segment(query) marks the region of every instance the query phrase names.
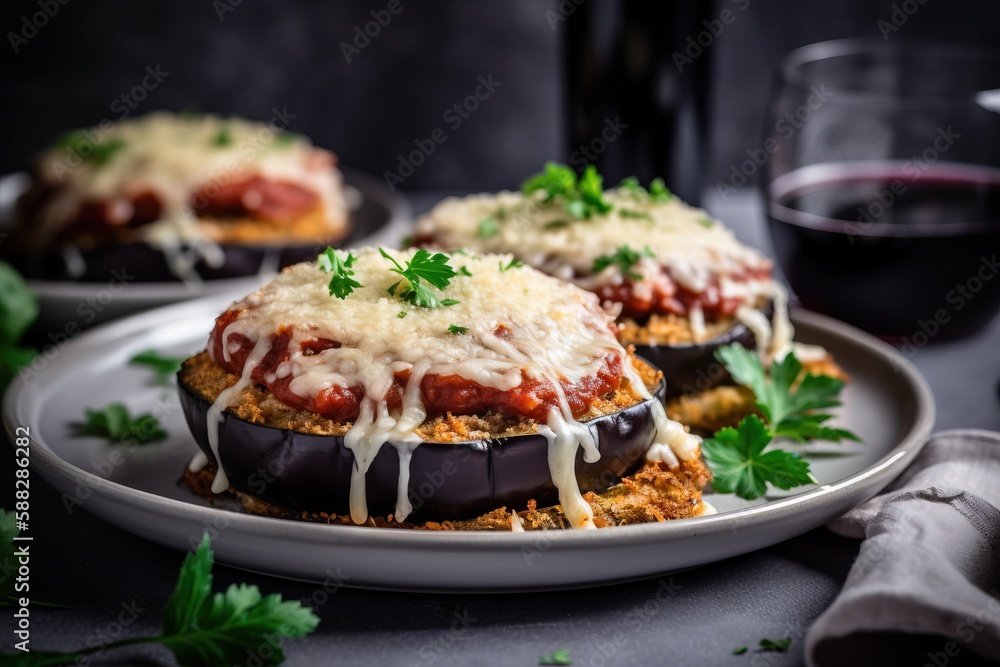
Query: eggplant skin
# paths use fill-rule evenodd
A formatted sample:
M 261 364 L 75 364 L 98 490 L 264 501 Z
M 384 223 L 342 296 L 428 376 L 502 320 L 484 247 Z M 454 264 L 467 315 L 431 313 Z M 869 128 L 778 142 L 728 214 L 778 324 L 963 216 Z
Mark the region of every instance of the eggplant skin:
M 26 279 L 89 282 L 106 282 L 117 275 L 128 275 L 130 280 L 138 283 L 155 282 L 178 282 L 182 279 L 172 271 L 164 254 L 151 246 L 141 243 L 107 245 L 81 252 L 84 264 L 82 275 L 73 273 L 64 253 L 52 251 L 27 251 L 3 255 Z M 203 261 L 196 264 L 195 271 L 203 280 L 216 280 L 257 275 L 263 268 L 282 268 L 303 261 L 311 260 L 328 245 L 324 243 L 282 246 L 252 245 L 221 245 L 225 259 L 220 267 L 208 267 Z
M 700 344 L 682 345 L 635 345 L 636 354 L 646 359 L 655 367 L 662 371 L 666 380 L 665 396 L 669 399 L 684 395 L 698 394 L 720 384 L 731 383 L 731 378 L 721 363 L 714 356 L 717 348 L 733 343 L 738 343 L 749 350 L 756 349 L 756 337 L 744 324 L 737 322 L 734 326 L 718 337 Z M 761 309 L 769 320 L 773 320 L 773 305 L 769 303 Z
M 457 443 L 423 442 L 412 451 L 408 494 L 413 510 L 408 519 L 419 522 L 474 518 L 500 507 L 522 511 L 531 498 L 543 506 L 559 502 L 548 466 L 548 440 L 538 433 Z M 349 514 L 349 494 L 354 458 L 341 436 L 314 435 L 247 422 L 224 410 L 219 428 L 219 457 L 233 489 L 271 504 L 295 511 Z M 653 398 L 587 422 L 597 430 L 600 459 L 594 463 L 584 463 L 582 450 L 577 454 L 576 477 L 583 492 L 604 490 L 640 466 L 655 434 L 652 412 L 653 401 L 663 401 L 664 383 L 660 381 Z M 395 512 L 400 458 L 394 446 L 387 443 L 379 450 L 366 475 L 366 492 L 370 515 L 387 516 Z M 180 399 L 187 423 L 198 445 L 212 463 L 218 464 L 208 444 L 207 413 L 212 404 L 189 389 L 179 376 Z

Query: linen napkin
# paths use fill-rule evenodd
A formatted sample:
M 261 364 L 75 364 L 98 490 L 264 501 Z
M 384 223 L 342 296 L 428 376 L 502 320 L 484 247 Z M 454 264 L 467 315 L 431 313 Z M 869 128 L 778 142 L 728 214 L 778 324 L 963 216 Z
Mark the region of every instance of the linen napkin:
M 865 540 L 839 597 L 815 622 L 806 639 L 806 658 L 812 667 L 848 665 L 855 667 L 891 664 L 941 667 L 985 660 L 1000 661 L 1000 433 L 980 430 L 950 430 L 933 435 L 913 463 L 884 492 L 827 525 L 833 532 Z

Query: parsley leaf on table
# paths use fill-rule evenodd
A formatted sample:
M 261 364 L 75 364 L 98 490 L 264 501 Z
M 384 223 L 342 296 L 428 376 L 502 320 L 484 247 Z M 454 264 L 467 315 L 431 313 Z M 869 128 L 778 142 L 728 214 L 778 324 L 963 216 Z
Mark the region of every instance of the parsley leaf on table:
M 37 317 L 39 310 L 37 298 L 29 289 L 19 273 L 6 262 L 0 261 L 0 393 L 1 395 L 20 369 L 30 363 L 37 354 L 34 350 L 19 345 L 19 341 Z
M 555 651 L 550 654 L 540 656 L 538 665 L 542 666 L 567 666 L 572 664 L 568 649 L 563 649 L 561 650 Z
M 419 249 L 407 263 L 405 268 L 394 258 L 380 247 L 379 252 L 394 265 L 393 271 L 404 278 L 388 287 L 388 293 L 418 307 L 431 308 L 454 305 L 459 302 L 453 299 L 441 299 L 431 290 L 430 285 L 441 291 L 449 286 L 451 279 L 458 274 L 449 263 L 449 256 L 442 253 L 432 254 L 425 249 Z M 406 287 L 402 286 L 405 281 Z
M 262 596 L 257 586 L 233 584 L 224 592 L 211 593 L 213 556 L 209 539 L 206 533 L 196 552 L 185 557 L 174 592 L 167 603 L 159 636 L 122 639 L 86 648 L 74 653 L 32 650 L 24 665 L 53 666 L 79 664 L 83 656 L 129 645 L 157 642 L 170 650 L 179 664 L 188 667 L 214 667 L 218 665 L 243 664 L 251 655 L 261 667 L 275 667 L 284 661 L 285 655 L 280 639 L 306 636 L 318 626 L 319 619 L 309 608 L 296 601 L 283 601 L 278 594 Z
M 165 384 L 180 370 L 183 359 L 163 356 L 154 350 L 149 349 L 133 356 L 129 361 L 130 365 L 145 366 L 152 370 L 158 383 Z
M 765 495 L 768 481 L 778 488 L 787 490 L 793 487 L 816 482 L 809 469 L 809 464 L 798 455 L 781 450 L 763 451 L 773 438 L 765 423 L 754 414 L 743 418 L 736 428 L 728 427 L 722 429 L 702 443 L 701 449 L 714 477 L 713 485 L 718 492 L 733 493 L 744 499 L 753 499 Z
M 623 245 L 618 247 L 614 253 L 603 255 L 594 259 L 592 270 L 595 274 L 600 272 L 609 266 L 616 265 L 620 268 L 623 275 L 636 280 L 640 280 L 643 276 L 631 271 L 632 266 L 638 262 L 644 257 L 654 257 L 653 253 L 647 245 L 642 251 L 637 251 L 631 248 L 627 245 Z
M 760 640 L 758 650 L 761 652 L 778 652 L 783 653 L 788 651 L 792 643 L 792 639 L 790 636 L 785 638 L 774 641 L 765 638 Z
M 791 352 L 782 360 L 772 362 L 769 378 L 758 355 L 737 344 L 732 344 L 718 349 L 715 355 L 725 366 L 735 381 L 751 389 L 755 393 L 757 407 L 770 425 L 775 436 L 787 437 L 799 441 L 816 438 L 838 441 L 845 439 L 859 441 L 858 437 L 849 431 L 822 426 L 832 415 L 814 412 L 822 409 L 841 405 L 839 397 L 844 382 L 836 378 L 809 373 L 794 387 L 796 381 L 803 369 L 801 362 Z
M 17 271 L 6 262 L 0 261 L 0 344 L 14 344 L 18 342 L 37 317 L 39 310 L 37 298 L 28 288 L 26 284 Z
M 348 253 L 346 259 L 342 260 L 339 253 L 329 245 L 317 258 L 317 265 L 323 271 L 331 274 L 331 278 L 328 286 L 329 294 L 343 300 L 356 289 L 364 286 L 352 278 L 356 274 L 351 267 L 358 258 L 352 254 Z
M 151 414 L 142 414 L 133 418 L 126 407 L 120 403 L 112 403 L 101 409 L 85 408 L 86 421 L 79 428 L 80 434 L 104 437 L 114 443 L 124 443 L 134 441 L 140 444 L 161 440 L 166 437 L 167 432 L 159 427 L 159 421 Z
M 314 630 L 320 619 L 298 601 L 282 601 L 280 595 L 274 594 L 263 597 L 257 586 L 233 584 L 224 592 L 211 593 L 213 555 L 207 534 L 195 554 L 187 554 L 181 569 L 176 588 L 167 605 L 164 614 L 161 637 L 154 640 L 170 649 L 180 664 L 199 666 L 242 663 L 249 654 L 257 655 L 262 665 L 278 665 L 285 659 L 283 649 L 273 636 L 300 637 Z M 260 650 L 262 646 L 271 646 L 267 653 Z
M 0 510 L 0 606 L 9 606 L 16 599 L 15 592 L 15 576 L 17 569 L 17 564 L 14 555 L 15 550 L 14 539 L 20 532 L 16 525 L 15 512 Z

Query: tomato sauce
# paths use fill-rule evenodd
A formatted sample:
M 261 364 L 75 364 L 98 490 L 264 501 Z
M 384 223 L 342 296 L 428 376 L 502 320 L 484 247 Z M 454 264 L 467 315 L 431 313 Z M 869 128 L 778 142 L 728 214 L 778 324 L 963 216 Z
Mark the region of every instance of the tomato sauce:
M 484 386 L 458 375 L 427 374 L 420 384 L 422 400 L 428 415 L 457 414 L 482 414 L 490 410 L 506 415 L 531 418 L 544 423 L 551 408 L 558 405 L 558 393 L 552 383 L 523 374 L 521 383 L 511 391 Z M 313 396 L 301 396 L 290 390 L 291 376 L 269 380 L 278 366 L 290 358 L 291 327 L 284 327 L 273 336 L 270 350 L 251 374 L 252 380 L 264 386 L 289 407 L 310 411 L 338 422 L 352 421 L 357 418 L 365 391 L 360 385 L 348 387 L 332 386 Z M 574 417 L 584 414 L 596 399 L 618 388 L 622 377 L 622 360 L 616 353 L 608 352 L 598 373 L 572 382 L 564 380 L 560 383 Z M 210 338 L 214 360 L 229 372 L 240 376 L 254 346 L 253 341 L 240 334 L 230 334 L 227 341 L 230 353 L 228 362 L 223 352 L 223 338 L 225 330 L 240 314 L 241 310 L 229 310 L 218 318 Z M 410 371 L 395 373 L 394 382 L 386 398 L 390 410 L 400 407 Z M 339 342 L 323 338 L 304 340 L 302 347 L 305 354 L 317 354 L 327 349 L 341 347 Z

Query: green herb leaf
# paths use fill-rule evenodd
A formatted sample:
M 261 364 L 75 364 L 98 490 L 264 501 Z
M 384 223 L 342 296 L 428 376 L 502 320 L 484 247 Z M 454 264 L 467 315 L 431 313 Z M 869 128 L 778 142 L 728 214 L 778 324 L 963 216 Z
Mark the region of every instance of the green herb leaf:
M 577 176 L 572 168 L 550 161 L 545 164 L 543 172 L 527 179 L 522 185 L 522 191 L 526 196 L 536 192 L 543 192 L 543 201 L 549 202 L 559 197 L 564 197 L 569 200 L 576 198 L 577 192 Z
M 62 148 L 74 153 L 84 159 L 99 165 L 105 164 L 117 153 L 125 147 L 125 142 L 120 138 L 114 137 L 102 142 L 95 142 L 83 130 L 72 130 L 61 135 L 54 143 L 54 147 Z
M 669 189 L 666 186 L 662 178 L 658 177 L 652 180 L 649 186 L 649 196 L 653 201 L 662 202 L 668 202 L 673 196 Z
M 548 230 L 558 229 L 568 227 L 570 223 L 566 220 L 558 219 L 560 220 L 554 220 L 544 224 L 543 229 Z
M 346 259 L 342 260 L 339 253 L 329 246 L 317 257 L 317 266 L 323 271 L 331 274 L 331 278 L 328 286 L 329 294 L 343 300 L 357 288 L 364 287 L 359 282 L 353 279 L 355 273 L 351 268 L 358 257 L 348 253 Z
M 643 219 L 653 223 L 654 220 L 651 214 L 644 212 L 634 211 L 627 209 L 619 209 L 618 212 L 621 217 L 633 219 Z
M 18 342 L 37 317 L 39 310 L 38 300 L 29 289 L 19 273 L 5 261 L 0 261 L 0 346 L 12 345 Z
M 473 275 L 465 265 L 463 265 L 457 270 L 457 275 L 469 277 Z
M 658 177 L 653 179 L 650 183 L 648 190 L 642 187 L 636 177 L 631 176 L 626 178 L 618 185 L 618 189 L 625 192 L 630 195 L 635 199 L 641 201 L 651 201 L 663 203 L 669 201 L 673 195 L 666 186 L 662 178 Z
M 793 388 L 803 369 L 801 362 L 790 352 L 782 361 L 773 361 L 769 377 L 756 353 L 749 351 L 736 343 L 717 349 L 716 356 L 724 365 L 736 382 L 750 388 L 755 394 L 757 407 L 770 425 L 774 434 L 802 441 L 813 438 L 822 438 L 837 441 L 844 439 L 859 441 L 858 437 L 849 431 L 822 426 L 832 415 L 819 414 L 814 411 L 840 406 L 839 395 L 844 383 L 837 378 L 809 373 Z
M 724 493 L 734 493 L 741 498 L 754 499 L 765 494 L 768 482 L 781 489 L 788 489 L 805 484 L 816 483 L 810 472 L 809 464 L 799 456 L 782 450 L 762 451 L 772 440 L 772 435 L 763 421 L 755 415 L 748 415 L 738 424 L 737 428 L 725 427 L 701 444 L 701 449 L 714 477 L 713 485 L 717 491 Z
M 281 596 L 274 594 L 263 597 L 257 587 L 244 584 L 233 584 L 223 593 L 211 594 L 213 556 L 207 534 L 195 553 L 187 555 L 181 569 L 176 588 L 168 603 L 164 615 L 161 637 L 156 639 L 173 653 L 179 664 L 200 667 L 223 664 L 238 664 L 246 660 L 246 655 L 255 655 L 260 665 L 278 665 L 286 659 L 279 638 L 303 636 L 315 629 L 320 619 L 298 601 L 282 601 Z
M 397 314 L 397 318 L 402 319 L 406 318 L 408 314 L 407 311 L 401 311 Z
M 569 656 L 569 649 L 563 649 L 551 653 L 551 654 L 540 656 L 538 664 L 542 666 L 564 666 L 571 665 L 572 663 Z
M 649 194 L 645 188 L 641 186 L 637 177 L 633 176 L 629 176 L 622 180 L 622 181 L 617 187 L 622 190 L 631 195 L 633 198 L 641 200 L 646 198 Z
M 732 653 L 737 656 L 745 654 L 748 650 L 748 646 L 740 646 L 742 647 L 735 648 Z
M 792 643 L 792 637 L 787 637 L 782 639 L 774 641 L 765 638 L 760 640 L 759 645 L 759 651 L 764 652 L 778 652 L 783 653 L 788 651 Z
M 228 127 L 223 126 L 216 135 L 213 140 L 213 145 L 220 147 L 231 145 L 233 141 L 232 136 Z
M 702 216 L 697 219 L 698 224 L 706 228 L 711 228 L 715 226 L 714 220 L 708 217 Z
M 124 443 L 134 441 L 139 444 L 144 444 L 164 439 L 167 435 L 166 431 L 160 428 L 158 420 L 151 414 L 142 414 L 133 418 L 129 413 L 127 408 L 121 403 L 112 403 L 100 409 L 85 408 L 85 415 L 86 421 L 78 427 L 79 434 L 104 437 L 114 443 Z
M 603 196 L 603 178 L 598 173 L 595 165 L 588 165 L 581 176 L 579 182 L 580 199 L 589 207 L 592 212 L 599 213 L 608 213 L 612 208 L 611 204 L 606 201 Z
M 154 350 L 150 349 L 142 352 L 132 357 L 129 362 L 132 365 L 145 366 L 152 370 L 156 377 L 156 381 L 161 384 L 166 384 L 180 369 L 184 359 L 163 356 Z
M 501 261 L 499 264 L 499 268 L 500 272 L 505 272 L 511 269 L 520 268 L 524 266 L 520 260 L 515 257 L 510 260 L 510 262 L 505 265 Z
M 226 591 L 211 594 L 213 556 L 207 533 L 195 553 L 187 555 L 181 567 L 177 583 L 164 612 L 160 636 L 126 638 L 85 648 L 74 654 L 31 649 L 32 659 L 24 663 L 51 666 L 80 664 L 83 656 L 124 646 L 145 643 L 159 643 L 172 652 L 178 664 L 188 667 L 216 667 L 220 665 L 245 664 L 248 656 L 260 667 L 275 667 L 284 661 L 285 655 L 280 639 L 301 637 L 313 631 L 319 623 L 319 617 L 298 601 L 282 601 L 281 595 L 262 596 L 257 587 L 245 584 L 232 584 Z
M 642 280 L 642 275 L 631 271 L 632 267 L 644 257 L 653 257 L 655 256 L 647 245 L 642 251 L 635 251 L 627 245 L 621 245 L 614 253 L 603 255 L 595 259 L 592 268 L 593 273 L 599 273 L 608 267 L 613 265 L 617 265 L 623 274 L 635 280 Z
M 468 332 L 468 328 L 460 326 L 454 324 L 450 324 L 448 328 L 449 333 L 456 335 L 463 335 Z
M 15 550 L 14 539 L 20 532 L 16 525 L 15 512 L 8 512 L 0 509 L 0 606 L 6 606 L 13 603 L 14 598 L 16 573 L 18 568 L 14 554 Z
M 103 165 L 110 161 L 114 155 L 121 151 L 126 145 L 124 141 L 118 138 L 113 138 L 101 143 L 94 144 L 91 154 L 87 157 L 93 162 L 99 165 Z
M 477 231 L 477 236 L 482 239 L 488 239 L 499 234 L 499 228 L 496 223 L 495 219 L 491 217 L 483 218 L 478 224 Z
M 303 137 L 300 134 L 286 130 L 278 133 L 275 137 L 276 143 L 280 146 L 289 146 Z
M 613 208 L 605 199 L 602 185 L 603 179 L 598 173 L 594 165 L 588 165 L 579 178 L 571 167 L 552 162 L 547 162 L 543 172 L 528 179 L 522 185 L 522 192 L 526 195 L 531 195 L 536 192 L 542 192 L 542 203 L 561 202 L 567 213 L 578 219 L 586 219 L 596 214 L 605 214 Z
M 427 308 L 435 308 L 457 304 L 455 299 L 440 299 L 430 287 L 442 290 L 449 286 L 451 279 L 458 274 L 449 263 L 449 256 L 442 253 L 432 254 L 425 249 L 419 249 L 407 263 L 405 268 L 382 248 L 379 248 L 380 254 L 394 264 L 392 271 L 402 276 L 408 286 L 401 289 L 403 281 L 398 281 L 388 289 L 389 294 L 400 298 L 415 306 Z

